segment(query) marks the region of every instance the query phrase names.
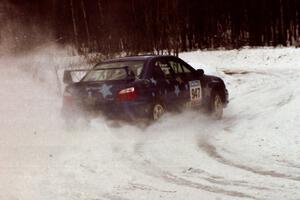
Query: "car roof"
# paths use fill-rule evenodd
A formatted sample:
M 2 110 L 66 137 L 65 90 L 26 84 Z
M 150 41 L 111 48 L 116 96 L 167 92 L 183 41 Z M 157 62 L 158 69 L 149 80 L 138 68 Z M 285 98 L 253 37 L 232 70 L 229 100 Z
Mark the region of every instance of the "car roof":
M 129 56 L 117 58 L 112 59 L 104 61 L 105 62 L 114 62 L 131 61 L 143 61 L 150 60 L 154 58 L 167 57 L 173 57 L 175 56 L 163 55 L 139 55 L 137 56 Z

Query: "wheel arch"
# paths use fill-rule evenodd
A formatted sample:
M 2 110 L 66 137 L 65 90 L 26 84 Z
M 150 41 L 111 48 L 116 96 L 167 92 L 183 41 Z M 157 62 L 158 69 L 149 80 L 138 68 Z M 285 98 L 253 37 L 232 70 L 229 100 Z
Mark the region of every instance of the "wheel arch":
M 210 100 L 214 94 L 217 93 L 220 95 L 223 103 L 226 103 L 226 94 L 225 89 L 226 91 L 224 83 L 220 82 L 216 82 L 218 83 L 211 83 Z

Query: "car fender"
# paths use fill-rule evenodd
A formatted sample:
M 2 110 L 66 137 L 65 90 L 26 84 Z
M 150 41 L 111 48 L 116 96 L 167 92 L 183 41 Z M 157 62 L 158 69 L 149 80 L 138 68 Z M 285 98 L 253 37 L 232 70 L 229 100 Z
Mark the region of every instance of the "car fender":
M 226 103 L 226 89 L 224 81 L 221 78 L 213 76 L 206 76 L 207 83 L 209 90 L 208 88 L 209 96 L 209 100 L 210 100 L 214 92 L 218 92 L 221 96 L 223 102 Z

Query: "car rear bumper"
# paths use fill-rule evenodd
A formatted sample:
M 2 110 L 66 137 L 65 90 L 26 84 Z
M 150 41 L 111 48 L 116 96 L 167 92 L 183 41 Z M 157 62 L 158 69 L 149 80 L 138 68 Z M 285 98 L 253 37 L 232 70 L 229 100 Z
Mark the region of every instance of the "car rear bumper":
M 62 114 L 65 118 L 82 116 L 80 117 L 95 118 L 101 116 L 103 116 L 109 118 L 113 118 L 126 120 L 130 120 L 138 118 L 148 118 L 150 115 L 151 108 L 151 104 L 150 102 L 142 101 L 133 101 L 131 102 L 111 102 L 98 105 L 94 106 L 88 106 L 77 104 L 78 105 L 63 104 L 62 110 Z
M 100 108 L 101 112 L 107 117 L 112 118 L 119 118 L 127 120 L 129 120 L 137 118 L 148 118 L 150 112 L 151 104 L 148 102 L 140 102 L 136 101 L 138 102 L 126 102 L 114 103 L 107 105 L 103 106 L 105 107 Z

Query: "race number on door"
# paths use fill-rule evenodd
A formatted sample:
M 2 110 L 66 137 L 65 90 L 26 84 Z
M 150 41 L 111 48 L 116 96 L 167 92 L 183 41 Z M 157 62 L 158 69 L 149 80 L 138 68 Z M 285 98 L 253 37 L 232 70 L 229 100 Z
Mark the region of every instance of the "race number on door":
M 202 93 L 200 80 L 194 80 L 189 82 L 190 92 L 190 96 L 191 104 L 194 105 L 199 105 L 201 102 Z

